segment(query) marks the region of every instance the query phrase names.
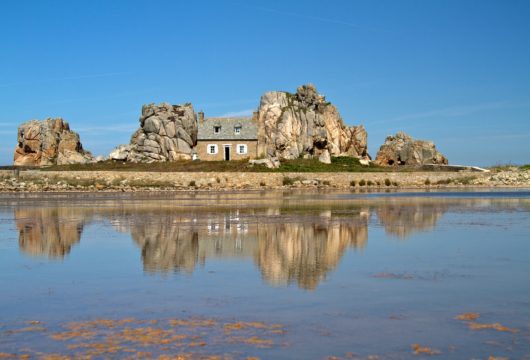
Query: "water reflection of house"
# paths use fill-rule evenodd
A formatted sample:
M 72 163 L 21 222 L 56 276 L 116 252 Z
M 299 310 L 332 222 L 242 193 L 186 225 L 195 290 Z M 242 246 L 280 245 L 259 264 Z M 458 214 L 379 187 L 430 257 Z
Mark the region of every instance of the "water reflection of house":
M 238 211 L 215 217 L 209 216 L 205 223 L 186 227 L 173 223 L 170 216 L 165 220 L 158 221 L 154 219 L 145 224 L 140 220 L 132 222 L 131 235 L 142 249 L 142 257 L 146 271 L 153 272 L 186 271 L 191 273 L 197 265 L 203 265 L 207 259 L 238 257 L 254 259 L 261 271 L 263 278 L 268 282 L 275 285 L 285 285 L 293 282 L 304 288 L 314 289 L 327 273 L 336 267 L 347 248 L 363 248 L 367 241 L 367 217 L 361 215 L 357 218 L 334 218 L 325 214 L 317 219 L 313 218 L 300 222 L 285 223 L 276 219 L 272 221 L 259 221 L 255 218 L 240 218 Z
M 376 213 L 387 232 L 401 236 L 408 236 L 414 231 L 432 229 L 443 214 L 450 208 L 447 203 L 423 204 L 398 202 L 381 204 L 373 207 L 358 207 L 341 213 L 325 210 L 319 213 L 295 212 L 278 207 L 263 208 L 258 211 L 252 208 L 246 208 L 217 211 L 186 211 L 134 205 L 130 208 L 112 207 L 96 210 L 92 207 L 77 207 L 25 208 L 15 210 L 15 219 L 19 234 L 20 251 L 33 255 L 43 255 L 52 258 L 64 256 L 80 240 L 84 225 L 95 218 L 108 220 L 116 230 L 129 233 L 141 250 L 143 266 L 146 272 L 166 273 L 175 271 L 192 272 L 209 259 L 234 257 L 253 259 L 265 280 L 270 284 L 279 285 L 294 283 L 303 288 L 314 289 L 338 264 L 348 248 L 363 249 L 368 242 L 368 223 L 371 213 Z

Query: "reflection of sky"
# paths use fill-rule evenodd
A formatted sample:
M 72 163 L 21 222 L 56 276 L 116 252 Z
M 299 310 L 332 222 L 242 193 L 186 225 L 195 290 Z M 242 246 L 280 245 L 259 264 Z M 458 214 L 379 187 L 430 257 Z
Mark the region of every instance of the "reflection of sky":
M 131 237 L 132 228 L 151 225 L 163 234 L 168 231 L 166 218 L 180 218 L 178 212 L 151 212 L 149 216 L 140 213 L 141 208 L 129 209 L 123 204 L 103 210 L 68 208 L 63 201 L 61 208 L 66 208 L 63 219 L 80 220 L 85 223 L 81 239 L 64 258 L 50 261 L 45 257 L 28 256 L 19 251 L 19 233 L 11 207 L 0 214 L 0 285 L 3 290 L 0 302 L 3 323 L 22 318 L 55 321 L 92 317 L 152 317 L 200 315 L 229 317 L 233 316 L 287 323 L 292 329 L 293 352 L 315 354 L 332 349 L 345 352 L 359 347 L 373 353 L 422 341 L 444 349 L 449 345 L 460 345 L 460 349 L 470 349 L 469 356 L 488 351 L 480 346 L 491 338 L 502 341 L 503 334 L 477 333 L 471 339 L 466 327 L 451 320 L 458 313 L 473 311 L 483 313 L 486 321 L 524 328 L 530 315 L 528 275 L 530 268 L 527 257 L 530 245 L 527 240 L 530 224 L 527 200 L 477 201 L 469 200 L 446 203 L 444 199 L 419 201 L 393 200 L 391 208 L 413 227 L 434 209 L 441 213 L 434 225 L 409 233 L 403 240 L 388 232 L 387 224 L 378 216 L 388 204 L 374 202 L 367 210 L 372 214 L 365 223 L 369 236 L 366 246 L 357 252 L 350 246 L 341 254 L 337 262 L 311 291 L 299 286 L 271 286 L 257 264 L 253 252 L 259 250 L 259 239 L 254 240 L 257 245 L 245 254 L 246 240 L 250 237 L 258 220 L 276 231 L 286 222 L 276 219 L 270 222 L 259 212 L 251 215 L 240 209 L 239 219 L 249 225 L 242 239 L 243 253 L 239 256 L 209 256 L 191 272 L 144 272 L 142 248 Z M 322 219 L 316 214 L 291 215 L 284 217 L 304 229 L 320 221 L 319 230 L 335 218 L 334 208 L 327 206 L 333 216 Z M 197 221 L 186 223 L 188 230 L 197 227 L 200 241 L 214 243 L 222 235 L 208 234 L 208 219 L 214 224 L 211 211 L 207 217 L 197 216 Z M 349 213 L 341 207 L 339 219 L 350 219 L 358 227 L 364 223 L 354 220 L 361 215 L 357 208 Z M 382 273 L 408 275 L 408 280 L 378 278 L 373 276 Z M 299 345 L 296 340 L 319 335 L 319 343 Z M 226 227 L 222 210 L 217 217 L 221 232 Z M 237 226 L 231 226 L 227 235 L 238 234 Z M 327 331 L 333 334 L 321 339 L 319 333 Z M 192 219 L 195 215 L 188 212 L 181 219 Z M 294 239 L 280 237 L 279 242 L 288 243 Z M 518 347 L 513 354 L 524 354 L 524 348 Z M 384 344 L 373 342 L 374 338 L 385 338 Z M 403 320 L 388 320 L 392 315 L 401 316 Z M 321 244 L 335 241 L 333 237 L 327 237 Z M 110 223 L 108 217 L 124 221 Z M 23 219 L 34 217 L 28 211 Z M 314 241 L 307 238 L 307 246 Z

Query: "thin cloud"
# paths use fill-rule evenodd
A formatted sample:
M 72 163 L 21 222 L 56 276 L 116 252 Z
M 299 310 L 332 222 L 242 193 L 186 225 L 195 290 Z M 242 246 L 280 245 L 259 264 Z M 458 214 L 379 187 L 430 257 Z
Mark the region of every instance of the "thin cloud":
M 120 75 L 129 74 L 129 72 L 113 72 L 109 73 L 91 74 L 65 77 L 50 78 L 37 80 L 33 81 L 19 82 L 3 84 L 0 84 L 0 87 L 7 87 L 23 85 L 27 85 L 43 83 L 59 81 L 79 80 L 88 79 L 107 77 L 119 76 Z
M 256 7 L 257 10 L 267 12 L 288 16 L 309 20 L 311 20 L 338 25 L 345 26 L 356 29 L 361 30 L 365 30 L 381 32 L 391 32 L 384 29 L 362 26 L 358 25 L 354 23 L 340 20 L 310 15 L 291 12 L 269 8 L 263 7 Z
M 241 117 L 252 116 L 252 115 L 255 110 L 256 109 L 245 109 L 247 110 L 243 110 L 234 112 L 230 112 L 220 115 L 220 117 Z
M 498 102 L 493 102 L 480 104 L 450 107 L 423 112 L 401 115 L 390 119 L 378 121 L 373 121 L 369 122 L 370 125 L 404 121 L 405 120 L 413 120 L 437 117 L 437 118 L 446 117 L 456 117 L 468 115 L 474 113 L 490 110 L 510 108 L 525 107 L 530 106 L 530 101 L 519 102 L 509 101 L 500 101 Z

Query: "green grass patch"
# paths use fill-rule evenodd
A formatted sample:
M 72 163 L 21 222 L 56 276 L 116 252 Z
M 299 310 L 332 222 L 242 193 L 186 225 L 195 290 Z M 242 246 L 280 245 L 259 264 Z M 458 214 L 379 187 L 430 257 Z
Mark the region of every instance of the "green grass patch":
M 332 157 L 331 164 L 325 164 L 318 161 L 318 159 L 301 159 L 285 160 L 281 162 L 281 166 L 277 169 L 269 169 L 261 165 L 250 165 L 247 160 L 227 161 L 184 161 L 164 162 L 142 163 L 133 163 L 108 160 L 92 164 L 56 165 L 40 169 L 43 171 L 124 171 L 147 172 L 354 172 L 393 171 L 393 169 L 380 167 L 375 165 L 366 166 L 360 165 L 358 158 L 348 157 Z
M 466 177 L 458 178 L 453 180 L 455 184 L 468 185 L 469 185 L 478 177 L 474 176 L 464 176 Z
M 362 172 L 385 171 L 391 170 L 374 165 L 366 166 L 361 165 L 357 158 L 349 157 L 331 157 L 331 164 L 325 164 L 318 161 L 318 159 L 304 159 L 286 160 L 282 161 L 279 169 L 273 169 L 272 172 Z

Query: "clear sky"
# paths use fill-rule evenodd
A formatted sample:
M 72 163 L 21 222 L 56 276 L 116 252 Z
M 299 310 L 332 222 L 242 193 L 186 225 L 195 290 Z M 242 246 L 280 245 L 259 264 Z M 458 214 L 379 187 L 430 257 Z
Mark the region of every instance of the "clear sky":
M 347 125 L 364 124 L 369 132 L 369 151 L 374 156 L 387 135 L 402 130 L 417 138 L 433 140 L 452 163 L 491 165 L 498 163 L 530 163 L 530 1 L 501 0 L 331 1 L 229 1 L 156 1 L 50 0 L 46 1 L 2 0 L 0 4 L 0 164 L 11 164 L 18 124 L 31 119 L 63 116 L 80 135 L 84 147 L 97 155 L 107 155 L 115 145 L 128 142 L 137 125 L 142 104 L 163 101 L 173 103 L 192 102 L 196 110 L 204 110 L 207 116 L 248 113 L 257 108 L 261 94 L 272 89 L 294 91 L 298 85 L 311 82 L 336 105 Z

